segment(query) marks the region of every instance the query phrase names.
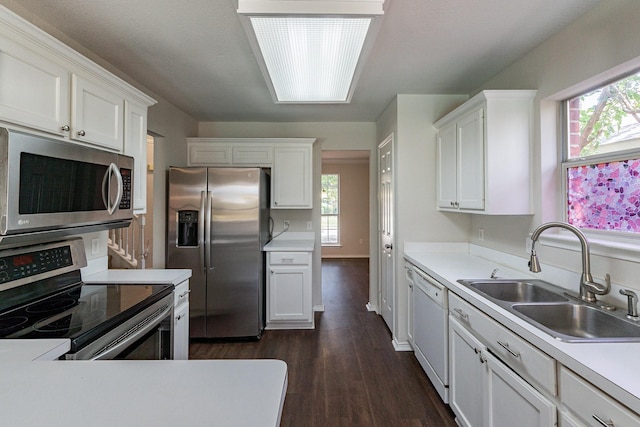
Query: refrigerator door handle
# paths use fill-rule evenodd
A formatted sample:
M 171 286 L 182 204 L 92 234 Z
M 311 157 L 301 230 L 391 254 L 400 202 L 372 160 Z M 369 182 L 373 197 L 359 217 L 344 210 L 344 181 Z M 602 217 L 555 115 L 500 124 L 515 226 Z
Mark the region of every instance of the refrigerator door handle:
M 205 210 L 206 192 L 201 190 L 200 210 L 198 218 L 198 242 L 200 254 L 199 261 L 199 266 L 201 271 L 205 271 L 205 248 L 206 244 L 205 239 L 205 231 L 204 227 L 206 223 L 205 219 Z
M 211 191 L 208 191 L 207 194 L 206 211 L 205 220 L 205 267 L 207 271 L 212 270 L 211 259 L 211 248 L 212 244 L 211 240 L 212 216 L 212 198 L 213 196 Z

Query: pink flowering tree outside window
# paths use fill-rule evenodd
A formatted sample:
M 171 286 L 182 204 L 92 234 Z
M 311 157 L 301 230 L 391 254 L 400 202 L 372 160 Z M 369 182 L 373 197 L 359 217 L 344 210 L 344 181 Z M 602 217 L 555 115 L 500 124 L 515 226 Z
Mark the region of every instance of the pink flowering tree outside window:
M 567 168 L 567 210 L 568 222 L 580 228 L 640 233 L 640 159 L 608 162 Z

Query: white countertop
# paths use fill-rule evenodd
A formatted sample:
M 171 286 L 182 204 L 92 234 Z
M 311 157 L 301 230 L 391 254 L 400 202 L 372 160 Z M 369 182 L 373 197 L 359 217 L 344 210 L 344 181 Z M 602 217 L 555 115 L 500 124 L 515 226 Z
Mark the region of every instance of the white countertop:
M 263 251 L 278 251 L 293 252 L 297 251 L 304 252 L 313 252 L 315 248 L 315 236 L 311 233 L 289 233 L 289 235 L 285 234 L 271 241 L 264 246 Z
M 0 363 L 0 376 L 4 385 L 0 390 L 0 425 L 28 427 L 34 426 L 63 427 L 161 426 L 172 427 L 176 426 L 259 427 L 274 427 L 279 425 L 287 384 L 287 365 L 278 360 L 192 360 L 188 361 L 92 361 L 10 362 Z
M 170 284 L 177 285 L 190 278 L 192 274 L 191 269 L 110 269 L 83 277 L 83 282 L 88 283 L 116 283 L 121 284 L 125 283 L 136 284 Z
M 433 253 L 405 252 L 405 258 L 432 276 L 458 295 L 462 297 L 572 370 L 576 372 L 618 400 L 636 411 L 640 412 L 640 343 L 569 343 L 557 340 L 547 334 L 476 293 L 457 283 L 457 279 L 470 279 L 487 278 L 495 268 L 499 268 L 498 277 L 513 278 L 533 277 L 506 265 L 468 253 Z
M 0 342 L 0 363 L 22 361 L 45 360 L 55 360 L 62 355 L 66 353 L 70 350 L 70 339 L 2 339 Z

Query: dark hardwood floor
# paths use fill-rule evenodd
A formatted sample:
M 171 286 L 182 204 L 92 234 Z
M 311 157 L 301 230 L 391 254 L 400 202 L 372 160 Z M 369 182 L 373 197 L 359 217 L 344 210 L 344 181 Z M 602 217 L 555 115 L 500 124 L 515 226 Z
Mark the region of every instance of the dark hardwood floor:
M 323 260 L 322 267 L 324 312 L 315 314 L 316 330 L 265 331 L 260 341 L 223 343 L 193 342 L 190 346 L 190 358 L 195 359 L 225 358 L 230 359 L 259 358 L 283 359 L 288 365 L 289 381 L 282 418 L 282 426 L 423 426 L 452 427 L 457 426 L 449 409 L 440 399 L 412 353 L 395 351 L 391 343 L 391 334 L 380 316 L 366 310 L 365 305 L 368 301 L 368 260 Z

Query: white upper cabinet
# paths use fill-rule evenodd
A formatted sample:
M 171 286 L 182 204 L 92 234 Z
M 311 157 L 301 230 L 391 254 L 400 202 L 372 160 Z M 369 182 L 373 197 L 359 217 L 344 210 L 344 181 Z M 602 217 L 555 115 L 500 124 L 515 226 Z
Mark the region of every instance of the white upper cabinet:
M 271 209 L 312 209 L 313 205 L 312 189 L 313 175 L 313 146 L 316 138 L 187 138 L 188 166 L 254 167 L 271 167 Z
M 69 117 L 70 75 L 68 70 L 60 65 L 34 52 L 28 50 L 11 40 L 0 36 L 0 117 L 6 121 L 61 135 L 67 135 L 70 121 Z
M 33 131 L 44 132 L 70 143 L 86 144 L 110 151 L 130 155 L 135 158 L 134 209 L 138 212 L 144 212 L 146 205 L 146 129 L 147 108 L 156 103 L 156 101 L 0 5 L 0 126 L 15 128 L 28 132 Z
M 271 204 L 272 209 L 312 209 L 312 144 L 303 144 L 294 146 L 278 146 L 274 148 L 274 163 L 272 171 Z
M 439 130 L 436 141 L 437 193 L 437 206 L 439 210 L 498 215 L 532 214 L 531 195 L 530 158 L 533 130 L 533 101 L 536 91 L 530 90 L 488 90 L 480 93 L 435 123 Z
M 123 122 L 124 96 L 113 91 L 86 78 L 73 74 L 72 78 L 71 129 L 70 135 L 72 139 L 100 146 L 122 152 L 124 145 Z
M 125 113 L 124 130 L 124 154 L 134 157 L 135 161 L 134 170 L 133 205 L 134 211 L 139 214 L 146 213 L 147 149 L 147 108 L 130 101 L 125 101 L 124 106 Z

